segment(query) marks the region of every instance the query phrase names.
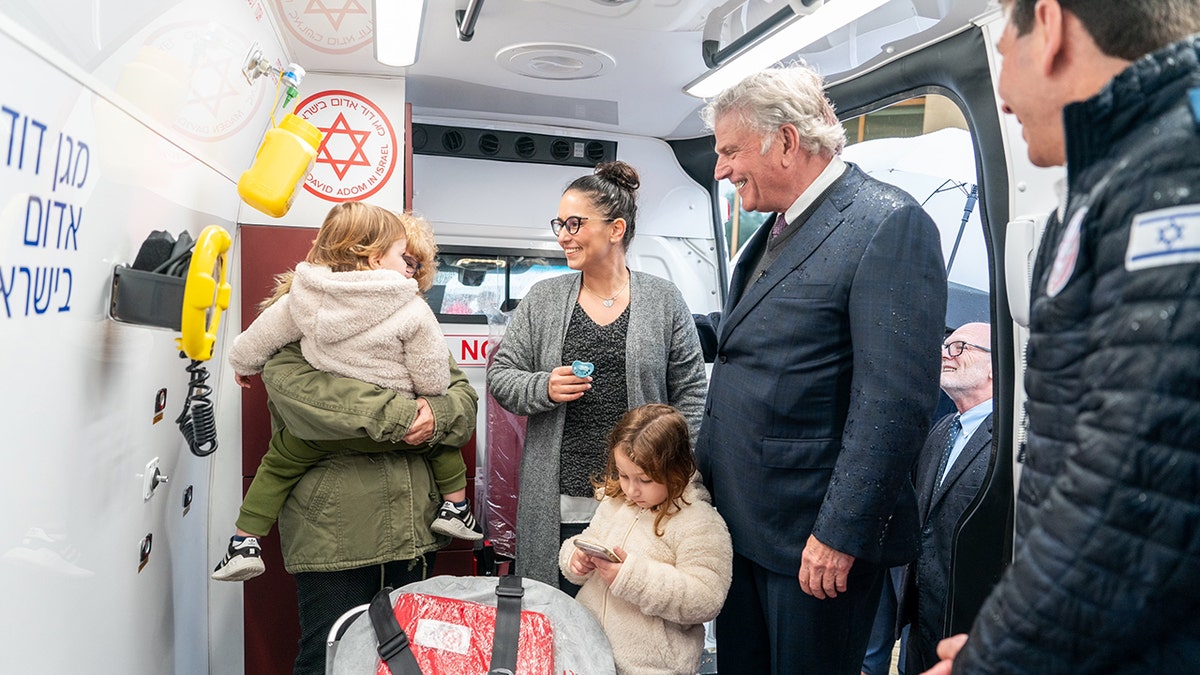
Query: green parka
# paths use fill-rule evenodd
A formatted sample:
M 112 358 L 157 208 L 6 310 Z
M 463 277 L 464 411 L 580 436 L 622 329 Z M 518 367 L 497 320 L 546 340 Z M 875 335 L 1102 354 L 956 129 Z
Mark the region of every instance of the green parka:
M 409 560 L 444 546 L 448 540 L 429 531 L 441 500 L 426 458 L 429 448 L 440 445 L 465 446 L 475 429 L 478 395 L 450 356 L 451 384 L 445 396 L 425 397 L 435 418 L 435 431 L 429 442 L 415 448 L 400 441 L 416 417 L 417 402 L 389 389 L 316 370 L 304 360 L 297 342 L 280 350 L 264 367 L 262 378 L 267 390 L 274 433 L 283 428 L 330 455 L 309 470 L 291 492 L 279 516 L 279 533 L 287 572 L 335 571 L 400 560 Z

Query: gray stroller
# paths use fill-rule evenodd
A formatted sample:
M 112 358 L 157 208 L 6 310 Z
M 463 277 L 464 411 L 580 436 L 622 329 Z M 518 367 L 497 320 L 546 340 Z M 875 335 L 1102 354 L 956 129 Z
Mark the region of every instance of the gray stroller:
M 515 595 L 503 590 L 506 583 L 510 588 L 519 582 L 520 610 L 544 614 L 552 630 L 554 672 L 584 675 L 616 675 L 609 641 L 596 618 L 567 594 L 535 580 L 513 577 L 500 586 L 499 596 Z M 381 648 L 369 614 L 369 605 L 363 605 L 347 611 L 332 627 L 327 642 L 326 675 L 374 675 L 383 650 L 398 642 L 406 649 L 410 639 L 421 640 L 420 636 L 408 636 L 401 632 Z M 496 608 L 498 595 L 498 577 L 439 576 L 394 590 L 388 597 L 388 612 L 402 594 L 419 594 L 472 602 Z M 502 641 L 497 638 L 491 673 L 511 673 L 515 668 L 496 667 Z M 497 634 L 504 631 L 502 613 L 496 616 Z M 457 673 L 454 675 L 485 675 L 481 673 Z

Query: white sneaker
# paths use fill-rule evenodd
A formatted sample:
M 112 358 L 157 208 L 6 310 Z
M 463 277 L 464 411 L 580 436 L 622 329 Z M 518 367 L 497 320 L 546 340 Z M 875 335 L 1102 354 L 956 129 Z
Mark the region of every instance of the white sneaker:
M 455 538 L 471 541 L 477 541 L 483 539 L 483 531 L 474 517 L 469 503 L 460 511 L 451 501 L 444 501 L 431 528 L 434 532 Z
M 246 537 L 240 542 L 236 542 L 231 538 L 227 553 L 211 575 L 212 579 L 220 581 L 244 581 L 260 575 L 265 571 L 265 565 L 261 558 L 261 547 L 256 537 Z

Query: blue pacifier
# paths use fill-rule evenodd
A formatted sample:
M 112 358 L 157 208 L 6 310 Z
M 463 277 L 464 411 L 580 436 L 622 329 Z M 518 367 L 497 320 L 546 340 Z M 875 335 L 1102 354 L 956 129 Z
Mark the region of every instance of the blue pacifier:
M 571 366 L 573 374 L 577 377 L 582 378 L 589 377 L 595 370 L 594 364 L 587 362 L 576 360 L 574 360 Z

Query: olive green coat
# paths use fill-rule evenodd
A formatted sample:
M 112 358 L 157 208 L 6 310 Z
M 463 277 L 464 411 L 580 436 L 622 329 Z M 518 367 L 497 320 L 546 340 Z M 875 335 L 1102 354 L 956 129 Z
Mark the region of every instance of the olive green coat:
M 478 396 L 451 358 L 451 384 L 445 396 L 426 397 L 435 418 L 435 432 L 428 442 L 415 448 L 400 441 L 416 417 L 417 401 L 371 384 L 318 371 L 303 359 L 297 342 L 282 349 L 265 365 L 262 378 L 267 390 L 274 432 L 284 427 L 298 438 L 319 442 L 331 454 L 308 471 L 292 491 L 278 518 L 284 565 L 289 572 L 335 571 L 400 560 L 409 560 L 444 546 L 448 539 L 433 534 L 429 529 L 441 500 L 426 458 L 429 447 L 443 444 L 461 447 L 468 442 L 475 428 Z

